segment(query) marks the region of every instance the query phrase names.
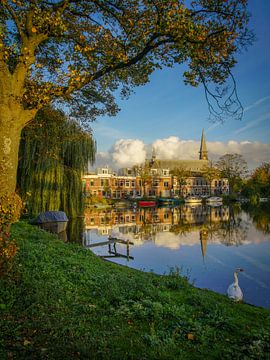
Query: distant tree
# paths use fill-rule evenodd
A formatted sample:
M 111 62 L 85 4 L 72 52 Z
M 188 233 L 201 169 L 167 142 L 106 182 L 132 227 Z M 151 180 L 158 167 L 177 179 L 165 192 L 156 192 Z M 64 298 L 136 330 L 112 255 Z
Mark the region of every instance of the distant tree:
M 251 199 L 254 203 L 258 202 L 260 197 L 269 197 L 270 199 L 270 163 L 263 163 L 263 164 L 256 168 L 251 175 L 251 176 L 244 184 L 242 192 L 244 196 L 246 196 Z
M 187 182 L 186 181 L 189 176 L 191 176 L 191 172 L 184 167 L 182 166 L 178 166 L 180 167 L 176 167 L 172 170 L 171 171 L 171 175 L 175 178 L 177 182 L 177 186 L 179 187 L 179 193 L 182 198 L 183 196 L 183 186 L 186 185 Z
M 251 176 L 251 180 L 253 184 L 257 187 L 261 197 L 270 197 L 270 163 L 263 163 L 263 164 L 255 169 Z
M 137 176 L 139 176 L 141 182 L 142 196 L 146 196 L 146 186 L 152 184 L 153 177 L 150 164 L 146 162 L 147 163 L 145 163 L 141 165 L 135 165 L 133 168 L 134 171 Z
M 19 144 L 22 129 L 33 120 L 38 110 L 51 103 L 60 105 L 74 116 L 86 121 L 93 120 L 96 116 L 107 113 L 111 115 L 116 114 L 118 108 L 114 100 L 114 93 L 119 87 L 122 96 L 128 96 L 133 87 L 147 83 L 152 72 L 156 69 L 175 64 L 187 63 L 188 67 L 184 74 L 185 82 L 194 86 L 203 84 L 211 113 L 218 119 L 223 119 L 223 115 L 241 116 L 242 108 L 238 100 L 234 85 L 228 90 L 225 103 L 220 103 L 224 98 L 221 87 L 225 80 L 232 77 L 231 70 L 236 62 L 235 56 L 241 48 L 247 45 L 252 37 L 248 29 L 247 0 L 196 0 L 192 1 L 174 0 L 163 1 L 137 0 L 80 0 L 0 0 L 0 89 L 1 95 L 0 110 L 0 196 L 15 191 Z M 210 81 L 217 85 L 217 92 L 213 93 L 209 88 Z M 217 101 L 210 103 L 211 96 Z
M 42 211 L 53 210 L 64 210 L 71 217 L 80 215 L 83 211 L 83 195 L 82 174 L 85 170 L 89 162 L 93 162 L 96 149 L 95 142 L 91 134 L 85 131 L 77 124 L 70 120 L 61 112 L 50 107 L 46 107 L 38 113 L 34 121 L 26 127 L 22 133 L 22 137 L 19 151 L 20 157 L 17 178 L 17 184 L 20 194 L 26 203 L 29 214 L 33 216 Z
M 220 173 L 220 177 L 227 178 L 229 183 L 229 193 L 231 194 L 235 191 L 235 187 L 239 181 L 245 177 L 247 175 L 248 171 L 247 163 L 243 156 L 235 153 L 236 154 L 224 154 L 226 155 L 220 157 L 216 164 L 216 166 Z
M 212 161 L 211 162 L 210 160 L 209 165 L 205 166 L 202 170 L 202 174 L 206 181 L 208 182 L 209 186 L 209 190 L 210 196 L 212 193 L 212 183 L 214 179 L 216 179 L 220 178 L 220 172 L 216 166 L 214 165 Z

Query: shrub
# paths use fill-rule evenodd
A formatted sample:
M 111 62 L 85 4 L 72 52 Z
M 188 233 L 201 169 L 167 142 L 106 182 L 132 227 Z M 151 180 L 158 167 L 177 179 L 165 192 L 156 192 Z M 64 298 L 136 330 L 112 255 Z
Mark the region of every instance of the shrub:
M 0 197 L 0 275 L 2 275 L 8 271 L 12 263 L 12 260 L 17 251 L 18 248 L 14 240 L 11 239 L 10 234 L 10 225 L 18 220 L 20 216 L 22 208 L 22 202 L 19 196 L 15 193 L 8 195 L 4 195 Z

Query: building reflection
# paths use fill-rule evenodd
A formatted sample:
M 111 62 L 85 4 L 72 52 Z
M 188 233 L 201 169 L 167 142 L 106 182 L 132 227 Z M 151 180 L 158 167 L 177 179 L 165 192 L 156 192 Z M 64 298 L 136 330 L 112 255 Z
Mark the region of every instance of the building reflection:
M 159 232 L 172 230 L 177 228 L 177 226 L 182 227 L 186 224 L 194 227 L 202 225 L 213 224 L 217 222 L 229 220 L 229 207 L 222 206 L 216 207 L 205 206 L 200 204 L 195 206 L 185 205 L 178 207 L 145 208 L 133 209 L 121 209 L 117 208 L 103 209 L 87 209 L 85 212 L 85 226 L 86 230 L 97 229 L 100 235 L 109 235 L 111 230 L 116 226 L 121 227 L 123 232 L 130 232 L 129 228 L 132 228 L 131 233 L 134 227 L 136 228 L 135 234 L 144 233 L 145 227 L 149 227 L 157 229 Z
M 157 246 L 164 246 L 172 249 L 176 249 L 183 245 L 193 245 L 200 241 L 203 256 L 205 257 L 208 241 L 222 243 L 229 245 L 240 242 L 245 240 L 246 232 L 245 226 L 239 222 L 237 215 L 234 210 L 227 206 L 219 206 L 215 207 L 199 204 L 197 205 L 185 205 L 178 207 L 173 207 L 126 209 L 113 208 L 105 209 L 87 209 L 85 213 L 85 231 L 86 235 L 84 241 L 85 246 L 91 246 L 91 237 L 86 234 L 94 231 L 99 236 L 113 236 L 127 240 L 133 241 L 135 246 L 139 246 L 148 241 L 155 242 Z M 187 238 L 183 235 L 192 234 L 196 235 Z

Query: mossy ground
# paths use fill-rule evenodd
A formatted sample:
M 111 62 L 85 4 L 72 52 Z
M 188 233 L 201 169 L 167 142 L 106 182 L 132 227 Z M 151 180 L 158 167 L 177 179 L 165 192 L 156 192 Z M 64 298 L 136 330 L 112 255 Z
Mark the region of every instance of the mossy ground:
M 177 271 L 168 276 L 160 276 L 150 273 L 145 273 L 106 262 L 78 245 L 63 243 L 54 236 L 25 223 L 21 222 L 13 226 L 13 234 L 19 245 L 20 249 L 16 256 L 12 271 L 4 278 L 0 279 L 0 359 L 169 359 L 268 359 L 270 350 L 270 311 L 245 304 L 234 303 L 225 297 L 210 291 L 197 289 L 188 284 L 187 279 L 179 276 Z

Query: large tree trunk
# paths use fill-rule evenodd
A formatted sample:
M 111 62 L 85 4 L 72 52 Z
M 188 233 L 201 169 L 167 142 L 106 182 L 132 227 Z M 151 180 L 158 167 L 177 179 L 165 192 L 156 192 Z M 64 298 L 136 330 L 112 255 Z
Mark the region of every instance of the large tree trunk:
M 14 192 L 16 188 L 16 179 L 18 163 L 18 156 L 21 132 L 27 122 L 31 119 L 32 115 L 26 110 L 20 109 L 22 108 L 15 103 L 8 106 L 0 104 L 0 197 Z

